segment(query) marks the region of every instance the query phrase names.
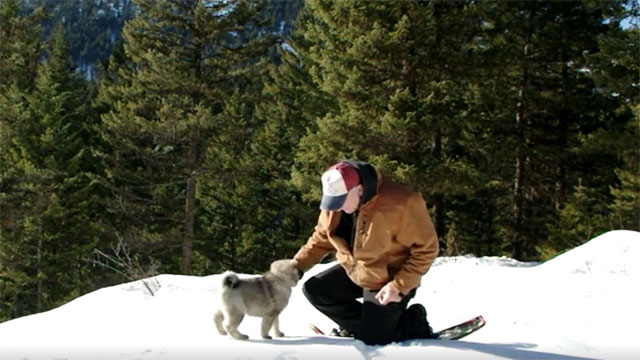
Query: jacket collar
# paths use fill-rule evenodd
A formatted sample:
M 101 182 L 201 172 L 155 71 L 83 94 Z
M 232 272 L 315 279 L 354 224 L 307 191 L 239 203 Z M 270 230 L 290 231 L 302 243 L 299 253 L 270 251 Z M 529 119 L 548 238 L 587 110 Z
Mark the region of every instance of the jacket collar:
M 357 160 L 342 160 L 351 165 L 358 171 L 363 188 L 363 193 L 361 197 L 360 206 L 361 207 L 370 201 L 378 192 L 379 186 L 381 182 L 381 177 L 378 171 L 370 164 L 366 162 Z

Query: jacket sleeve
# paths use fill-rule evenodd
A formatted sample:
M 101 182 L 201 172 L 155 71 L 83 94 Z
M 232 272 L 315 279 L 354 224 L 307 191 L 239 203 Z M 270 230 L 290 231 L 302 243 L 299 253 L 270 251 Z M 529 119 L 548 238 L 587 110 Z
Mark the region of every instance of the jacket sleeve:
M 295 255 L 294 258 L 298 263 L 298 267 L 302 270 L 306 271 L 314 265 L 320 262 L 328 253 L 333 251 L 335 249 L 329 241 L 329 236 L 330 212 L 325 211 L 321 211 L 318 221 L 313 233 L 306 243 L 306 244 L 301 247 Z
M 396 287 L 402 294 L 406 294 L 419 285 L 422 276 L 427 273 L 438 254 L 439 250 L 439 246 L 438 239 L 425 202 L 420 194 L 416 193 L 408 199 L 407 205 L 402 220 L 399 232 L 397 236 L 397 240 L 409 248 L 409 255 L 399 272 L 395 274 L 392 286 Z

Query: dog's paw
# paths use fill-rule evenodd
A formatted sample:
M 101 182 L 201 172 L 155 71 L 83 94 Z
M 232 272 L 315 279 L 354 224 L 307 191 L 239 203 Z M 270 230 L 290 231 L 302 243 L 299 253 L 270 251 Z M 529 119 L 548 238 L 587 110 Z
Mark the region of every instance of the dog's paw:
M 232 335 L 234 339 L 239 340 L 245 340 L 249 339 L 249 336 L 247 335 L 241 334 L 237 334 L 239 335 Z
M 282 332 L 279 331 L 275 333 L 276 337 L 283 337 L 286 335 Z
M 266 340 L 271 340 L 272 338 L 271 336 L 267 334 L 268 335 L 262 335 L 262 338 Z

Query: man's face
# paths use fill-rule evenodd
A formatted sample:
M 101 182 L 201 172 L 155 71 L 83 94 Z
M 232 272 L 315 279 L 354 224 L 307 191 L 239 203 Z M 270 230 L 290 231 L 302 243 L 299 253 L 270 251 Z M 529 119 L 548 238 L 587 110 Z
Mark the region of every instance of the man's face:
M 348 192 L 347 197 L 343 205 L 339 210 L 343 211 L 348 214 L 354 213 L 358 208 L 360 204 L 361 194 L 362 196 L 363 189 L 362 185 L 357 185 Z

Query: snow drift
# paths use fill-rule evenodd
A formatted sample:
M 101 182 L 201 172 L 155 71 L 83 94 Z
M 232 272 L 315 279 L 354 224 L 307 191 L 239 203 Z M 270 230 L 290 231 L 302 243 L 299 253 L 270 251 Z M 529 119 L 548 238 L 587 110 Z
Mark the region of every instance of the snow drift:
M 407 359 L 469 358 L 480 359 L 628 359 L 640 353 L 635 325 L 640 323 L 640 290 L 640 233 L 631 231 L 612 231 L 596 238 L 543 264 L 519 262 L 509 258 L 468 256 L 439 258 L 424 279 L 415 299 L 426 307 L 435 331 L 479 314 L 484 315 L 488 325 L 460 341 L 416 340 L 382 346 L 367 346 L 358 341 L 317 336 L 307 327 L 310 322 L 329 331 L 335 325 L 309 305 L 298 287 L 294 289 L 290 304 L 281 317 L 281 327 L 286 337 L 266 341 L 259 338 L 259 318 L 246 318 L 239 329 L 251 337 L 249 341 L 238 341 L 217 334 L 212 319 L 220 278 L 219 274 L 202 277 L 167 275 L 101 289 L 76 299 L 54 310 L 0 323 L 0 360 L 23 359 L 270 359 Z M 324 264 L 315 267 L 305 275 L 305 279 L 330 265 Z

